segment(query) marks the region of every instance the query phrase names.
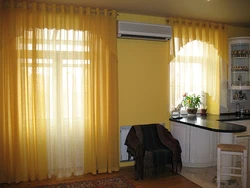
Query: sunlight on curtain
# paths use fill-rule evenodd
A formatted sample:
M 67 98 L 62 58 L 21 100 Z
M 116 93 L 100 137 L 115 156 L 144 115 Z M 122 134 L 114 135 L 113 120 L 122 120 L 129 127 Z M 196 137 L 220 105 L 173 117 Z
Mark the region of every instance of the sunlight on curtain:
M 78 175 L 83 174 L 84 170 L 84 163 L 82 159 L 84 152 L 84 112 L 85 102 L 84 98 L 86 91 L 84 84 L 86 77 L 85 72 L 88 72 L 90 61 L 84 57 L 84 53 L 89 53 L 89 47 L 85 44 L 87 32 L 77 31 L 72 30 L 38 29 L 36 32 L 36 41 L 40 36 L 41 43 L 36 44 L 38 51 L 43 51 L 42 59 L 37 59 L 37 63 L 43 64 L 38 69 L 39 72 L 35 74 L 40 74 L 44 82 L 43 88 L 44 88 L 46 120 L 47 130 L 47 142 L 49 177 L 56 175 L 60 177 L 70 176 L 71 174 Z M 32 44 L 30 44 L 30 50 L 32 50 Z M 33 62 L 31 58 L 29 62 Z M 32 77 L 32 73 L 28 75 Z M 31 33 L 29 36 L 33 36 Z
M 3 0 L 0 7 L 0 38 L 2 42 L 0 46 L 1 59 L 0 68 L 0 124 L 0 152 L 4 154 L 0 156 L 0 182 L 16 182 L 46 178 L 52 176 L 65 177 L 87 173 L 97 173 L 119 171 L 119 143 L 117 69 L 116 34 L 116 11 L 112 11 L 60 5 L 39 4 L 35 2 L 29 3 L 25 1 Z
M 217 51 L 213 46 L 203 42 L 198 41 L 194 41 L 187 44 L 177 53 L 175 58 L 171 61 L 170 66 L 171 77 L 170 78 L 170 102 L 172 108 L 176 107 L 183 99 L 183 95 L 185 92 L 198 94 L 202 96 L 202 91 L 206 91 L 207 86 L 212 92 L 216 94 L 216 88 L 214 87 L 216 84 L 216 80 L 210 79 L 210 75 L 215 73 L 213 72 L 220 72 L 216 64 L 211 64 L 211 62 L 218 62 L 218 58 Z M 209 79 L 209 82 L 205 81 Z
M 170 51 L 172 56 L 170 62 L 170 109 L 175 107 L 182 101 L 182 95 L 186 92 L 199 93 L 204 92 L 212 96 L 213 100 L 225 107 L 227 103 L 225 99 L 220 99 L 220 93 L 226 92 L 227 68 L 228 56 L 227 33 L 227 29 L 226 25 L 206 22 L 182 19 L 168 18 L 167 23 L 172 26 L 173 31 L 172 38 L 170 42 Z

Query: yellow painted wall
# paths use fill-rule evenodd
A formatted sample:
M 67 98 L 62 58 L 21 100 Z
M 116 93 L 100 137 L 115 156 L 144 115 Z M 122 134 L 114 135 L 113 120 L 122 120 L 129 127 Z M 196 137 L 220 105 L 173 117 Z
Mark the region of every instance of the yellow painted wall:
M 153 123 L 166 123 L 168 118 L 167 115 L 167 88 L 168 66 L 166 58 L 166 42 L 161 42 L 138 40 L 118 39 L 119 75 L 119 104 L 120 108 L 119 113 L 119 125 L 129 125 Z
M 228 27 L 228 38 L 237 37 L 250 36 L 250 28 L 239 27 L 229 26 Z
M 118 45 L 118 59 L 119 63 L 118 67 L 119 81 L 119 125 L 122 126 L 139 124 L 158 123 L 163 123 L 168 124 L 168 90 L 168 72 L 167 53 L 166 48 L 167 42 L 139 40 L 125 39 L 118 39 L 117 43 Z M 149 20 L 147 23 L 152 23 L 161 24 L 166 20 L 162 18 L 146 16 L 119 14 L 118 20 L 145 22 Z
M 131 14 L 119 13 L 117 19 L 120 20 L 135 22 L 141 22 L 155 24 L 166 24 L 166 18 L 160 17 L 151 16 L 143 15 Z

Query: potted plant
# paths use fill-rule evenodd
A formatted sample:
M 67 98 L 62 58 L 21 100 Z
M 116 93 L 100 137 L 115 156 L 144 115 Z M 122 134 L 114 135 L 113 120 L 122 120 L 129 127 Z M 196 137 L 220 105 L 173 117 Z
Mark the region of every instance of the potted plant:
M 202 105 L 201 111 L 201 115 L 206 115 L 207 113 L 207 105 L 206 107 L 203 103 Z
M 196 114 L 198 109 L 200 106 L 202 104 L 200 95 L 196 95 L 194 94 L 188 95 L 186 92 L 183 96 L 183 107 L 184 105 L 187 109 L 187 113 L 190 114 Z

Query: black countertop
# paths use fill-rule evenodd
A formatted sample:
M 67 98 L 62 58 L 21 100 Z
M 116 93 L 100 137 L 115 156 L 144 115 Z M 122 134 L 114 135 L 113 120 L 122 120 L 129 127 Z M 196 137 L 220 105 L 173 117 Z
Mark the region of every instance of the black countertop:
M 181 119 L 177 119 L 177 116 L 174 116 L 169 119 L 171 121 L 181 123 L 195 127 L 212 131 L 216 132 L 231 133 L 244 132 L 246 131 L 246 127 L 241 125 L 237 125 L 232 123 L 230 123 L 230 121 L 243 120 L 250 120 L 250 116 L 242 116 L 238 117 L 235 115 L 230 114 L 226 115 L 203 115 L 197 114 L 196 116 L 192 116 L 184 115 L 181 116 Z

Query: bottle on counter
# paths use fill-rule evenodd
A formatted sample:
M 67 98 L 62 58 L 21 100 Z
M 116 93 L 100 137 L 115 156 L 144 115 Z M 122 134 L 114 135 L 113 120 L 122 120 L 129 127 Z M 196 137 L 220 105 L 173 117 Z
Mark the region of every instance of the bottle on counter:
M 240 111 L 240 115 L 243 116 L 244 116 L 244 111 L 243 107 Z
M 244 116 L 245 114 L 245 108 L 243 104 L 240 111 L 241 116 Z
M 236 103 L 236 116 L 240 116 L 240 104 L 238 103 Z

